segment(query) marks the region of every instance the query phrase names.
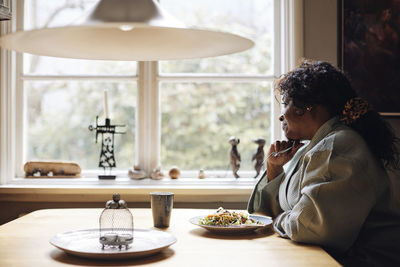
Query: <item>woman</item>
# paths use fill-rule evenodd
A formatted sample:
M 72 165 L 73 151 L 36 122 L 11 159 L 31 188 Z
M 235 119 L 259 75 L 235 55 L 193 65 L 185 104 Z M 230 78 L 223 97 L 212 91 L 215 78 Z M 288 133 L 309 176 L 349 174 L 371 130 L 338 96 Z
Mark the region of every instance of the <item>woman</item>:
M 274 217 L 274 229 L 280 235 L 295 241 L 321 245 L 342 264 L 350 266 L 383 266 L 399 264 L 400 250 L 400 211 L 392 208 L 389 190 L 389 183 L 385 167 L 399 167 L 399 153 L 395 146 L 397 139 L 392 131 L 376 112 L 370 109 L 367 102 L 358 98 L 349 81 L 341 71 L 327 62 L 314 62 L 304 61 L 298 68 L 283 76 L 276 84 L 276 88 L 282 96 L 283 112 L 279 119 L 282 123 L 283 130 L 289 141 L 278 141 L 271 145 L 267 160 L 267 171 L 262 176 L 255 187 L 248 204 L 248 212 L 265 214 Z

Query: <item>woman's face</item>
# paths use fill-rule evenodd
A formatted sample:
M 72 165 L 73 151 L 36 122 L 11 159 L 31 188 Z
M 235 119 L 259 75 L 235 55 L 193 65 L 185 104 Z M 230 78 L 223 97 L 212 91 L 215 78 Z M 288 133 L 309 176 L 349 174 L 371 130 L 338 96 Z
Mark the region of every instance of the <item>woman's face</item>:
M 304 110 L 300 108 L 295 107 L 292 100 L 283 96 L 282 101 L 282 116 L 279 118 L 282 122 L 282 128 L 287 138 L 293 140 L 305 140 L 305 135 L 307 124 L 304 120 Z

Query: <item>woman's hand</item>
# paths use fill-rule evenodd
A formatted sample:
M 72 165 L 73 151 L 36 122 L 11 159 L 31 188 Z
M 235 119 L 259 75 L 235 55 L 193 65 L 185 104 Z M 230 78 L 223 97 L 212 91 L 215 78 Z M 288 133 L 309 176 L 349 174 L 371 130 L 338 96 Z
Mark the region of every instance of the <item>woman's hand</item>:
M 271 181 L 283 171 L 283 165 L 293 158 L 294 155 L 300 147 L 302 147 L 304 144 L 297 141 L 277 141 L 273 144 L 271 144 L 268 154 L 267 163 L 267 171 L 268 181 Z

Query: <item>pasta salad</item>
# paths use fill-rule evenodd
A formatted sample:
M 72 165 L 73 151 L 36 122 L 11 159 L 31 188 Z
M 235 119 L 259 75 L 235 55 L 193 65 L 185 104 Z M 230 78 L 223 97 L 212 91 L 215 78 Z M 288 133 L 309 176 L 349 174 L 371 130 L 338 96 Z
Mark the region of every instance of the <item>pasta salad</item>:
M 199 223 L 203 225 L 227 226 L 232 225 L 254 225 L 254 224 L 258 225 L 263 224 L 260 222 L 250 218 L 248 213 L 246 212 L 241 212 L 229 211 L 223 208 L 224 207 L 219 207 L 215 213 L 213 214 L 208 215 L 200 219 L 199 218 Z

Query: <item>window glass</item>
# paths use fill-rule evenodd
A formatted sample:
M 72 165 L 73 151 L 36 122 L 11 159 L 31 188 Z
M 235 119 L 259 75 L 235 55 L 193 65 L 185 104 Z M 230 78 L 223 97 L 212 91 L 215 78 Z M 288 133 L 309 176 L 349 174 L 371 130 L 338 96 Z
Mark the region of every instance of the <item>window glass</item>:
M 135 61 L 112 61 L 90 60 L 67 59 L 61 58 L 39 56 L 28 54 L 24 54 L 24 74 L 37 75 L 128 75 L 135 75 L 137 69 Z M 84 17 L 87 13 L 99 1 L 91 0 L 59 0 L 55 1 L 41 0 L 25 0 L 24 17 L 24 29 L 34 29 L 38 28 L 64 26 L 74 23 Z
M 137 67 L 137 61 L 112 61 L 90 60 L 71 59 L 39 56 L 28 54 L 24 54 L 24 74 L 31 75 L 132 75 L 132 76 L 136 75 Z
M 273 0 L 193 0 L 189 1 L 175 0 L 161 0 L 161 5 L 170 13 L 179 20 L 189 27 L 212 29 L 219 31 L 224 31 L 238 34 L 254 41 L 255 45 L 252 49 L 236 54 L 212 58 L 184 60 L 180 61 L 161 61 L 161 72 L 168 73 L 229 73 L 264 74 L 272 74 L 273 40 Z
M 126 128 L 117 128 L 117 130 L 126 131 L 126 135 L 116 134 L 114 138 L 115 145 L 114 152 L 118 169 L 126 169 L 132 166 L 134 161 L 136 96 L 137 90 L 135 83 L 70 82 L 24 81 L 27 106 L 27 121 L 26 128 L 28 146 L 27 151 L 27 160 L 64 160 L 75 161 L 84 169 L 98 169 L 101 141 L 101 135 L 98 136 L 97 145 L 95 141 L 96 137 L 95 131 L 89 131 L 88 125 L 96 126 L 96 116 L 100 116 L 98 123 L 104 125 L 104 89 L 108 89 L 108 96 L 111 124 L 118 125 L 125 124 Z
M 100 155 L 101 136 L 95 141 L 95 132 L 89 131 L 88 126 L 95 125 L 96 116 L 99 116 L 99 124 L 104 124 L 104 89 L 108 89 L 112 124 L 126 124 L 125 135 L 115 135 L 115 156 L 118 170 L 131 169 L 135 158 L 141 159 L 141 155 L 135 155 L 135 129 L 136 105 L 138 89 L 136 82 L 121 82 L 79 81 L 67 75 L 85 75 L 102 76 L 137 75 L 137 62 L 66 59 L 23 54 L 23 82 L 25 101 L 25 119 L 24 128 L 27 147 L 24 148 L 26 160 L 70 160 L 79 163 L 82 169 L 97 169 Z M 229 158 L 230 145 L 228 141 L 232 135 L 240 139 L 238 147 L 242 160 L 240 171 L 254 172 L 254 163 L 251 159 L 258 147 L 252 140 L 260 138 L 270 141 L 271 82 L 248 81 L 244 82 L 179 82 L 179 77 L 173 82 L 164 82 L 161 75 L 159 86 L 161 97 L 161 129 L 161 163 L 164 171 L 177 164 L 181 170 L 230 171 Z M 190 27 L 210 29 L 235 33 L 251 39 L 256 43 L 254 48 L 240 53 L 212 58 L 160 62 L 160 73 L 190 73 L 194 74 L 225 73 L 245 75 L 272 75 L 273 45 L 273 0 L 253 0 L 249 1 L 231 0 L 159 0 L 166 10 Z M 70 24 L 81 19 L 99 0 L 25 0 L 24 28 L 29 29 Z M 49 75 L 60 76 L 60 80 L 54 81 L 32 79 L 29 75 Z M 151 112 L 153 107 L 146 106 L 144 112 Z M 141 73 L 139 79 L 145 77 L 146 73 Z
M 254 170 L 251 158 L 258 146 L 252 140 L 260 137 L 270 142 L 271 82 L 261 83 L 161 83 L 162 126 L 161 161 L 163 167 L 168 169 L 171 165 L 176 165 L 185 170 L 230 170 L 229 159 L 229 153 L 231 146 L 228 141 L 231 136 L 235 136 L 241 140 L 238 149 L 242 159 L 241 170 Z

